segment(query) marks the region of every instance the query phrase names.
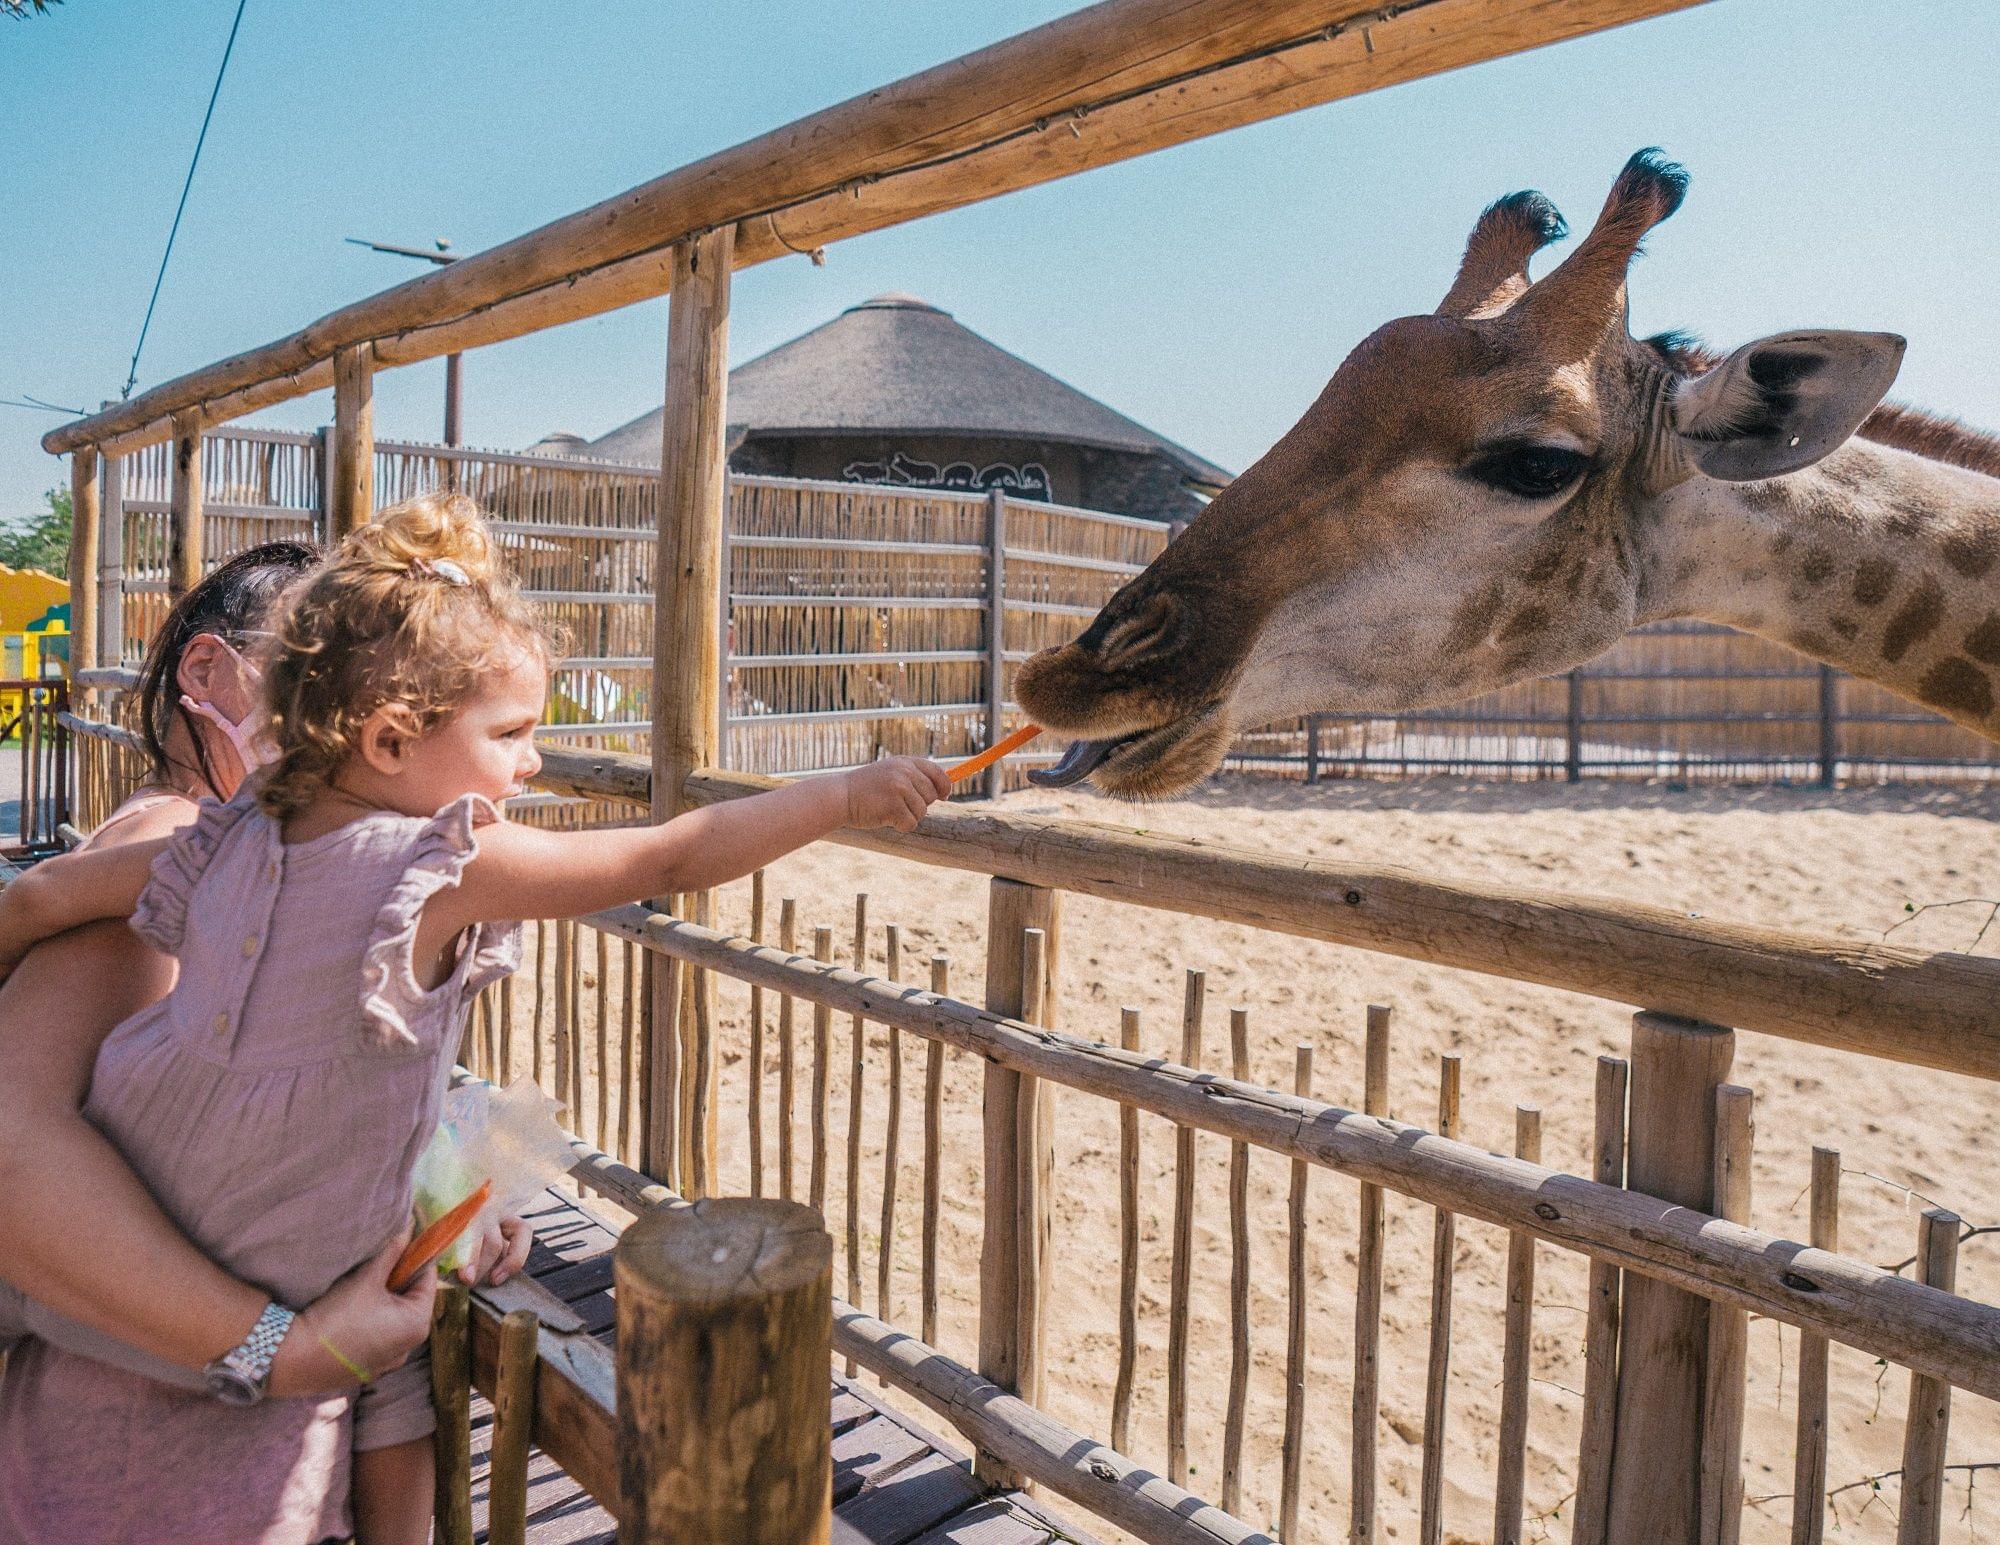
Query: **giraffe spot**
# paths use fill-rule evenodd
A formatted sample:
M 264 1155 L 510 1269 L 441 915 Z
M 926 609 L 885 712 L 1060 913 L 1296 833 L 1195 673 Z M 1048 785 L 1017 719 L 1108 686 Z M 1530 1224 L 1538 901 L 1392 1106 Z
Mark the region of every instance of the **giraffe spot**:
M 1767 577 L 1768 571 L 1760 566 L 1754 566 L 1744 570 L 1742 576 L 1743 581 L 1750 584 L 1757 584 L 1763 582 Z
M 1993 568 L 2000 555 L 1993 532 L 1981 530 L 1957 531 L 1945 538 L 1941 545 L 1943 555 L 1952 568 L 1962 575 L 1973 578 L 1983 577 Z
M 1853 620 L 1845 617 L 1836 616 L 1829 619 L 1828 626 L 1834 635 L 1845 641 L 1852 641 L 1859 633 L 1859 624 Z
M 1831 552 L 1827 548 L 1817 546 L 1807 550 L 1801 559 L 1799 571 L 1801 578 L 1809 584 L 1816 585 L 1822 584 L 1834 573 L 1835 561 Z
M 1991 713 L 1994 705 L 1992 686 L 1986 672 L 1962 657 L 1949 657 L 1937 663 L 1918 684 L 1917 693 L 1920 699 L 1947 712 L 1959 712 L 1978 719 Z
M 1966 638 L 1962 647 L 1969 656 L 1983 663 L 2000 665 L 2000 613 L 1989 613 Z
M 1564 554 L 1560 544 L 1552 544 L 1535 557 L 1523 574 L 1524 579 L 1531 585 L 1539 585 L 1545 583 L 1554 576 L 1561 564 Z
M 1883 660 L 1890 663 L 1900 661 L 1912 646 L 1933 632 L 1944 618 L 1943 592 L 1934 578 L 1926 576 L 1890 620 L 1885 629 L 1881 651 Z
M 1493 580 L 1461 601 L 1452 618 L 1441 651 L 1447 657 L 1468 653 L 1487 638 L 1503 599 L 1502 581 Z
M 1544 629 L 1548 622 L 1548 614 L 1543 607 L 1535 605 L 1525 607 L 1507 622 L 1499 636 L 1503 641 L 1517 639 Z
M 1782 555 L 1788 551 L 1794 543 L 1795 539 L 1794 534 L 1790 532 L 1781 532 L 1772 540 L 1771 549 L 1774 554 Z
M 1881 559 L 1863 559 L 1857 566 L 1853 587 L 1853 597 L 1858 604 L 1870 607 L 1878 605 L 1887 598 L 1897 575 L 1897 565 Z
M 1788 641 L 1792 647 L 1812 657 L 1825 660 L 1837 652 L 1834 644 L 1822 634 L 1810 631 L 1801 631 L 1790 635 Z
M 1620 599 L 1617 591 L 1607 583 L 1599 586 L 1594 595 L 1595 605 L 1607 614 L 1616 614 L 1620 609 Z

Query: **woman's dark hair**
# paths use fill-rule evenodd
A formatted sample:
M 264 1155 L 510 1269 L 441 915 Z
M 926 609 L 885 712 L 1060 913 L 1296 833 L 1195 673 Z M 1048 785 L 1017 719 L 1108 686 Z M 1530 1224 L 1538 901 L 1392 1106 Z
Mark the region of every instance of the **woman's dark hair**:
M 173 769 L 165 744 L 177 716 L 184 716 L 178 674 L 186 648 L 198 635 L 211 634 L 242 647 L 252 632 L 259 631 L 273 603 L 292 580 L 321 561 L 318 547 L 297 541 L 275 541 L 249 549 L 225 561 L 175 603 L 149 647 L 138 684 L 139 727 L 155 781 L 170 781 Z M 211 790 L 215 787 L 202 737 L 189 728 L 200 777 Z

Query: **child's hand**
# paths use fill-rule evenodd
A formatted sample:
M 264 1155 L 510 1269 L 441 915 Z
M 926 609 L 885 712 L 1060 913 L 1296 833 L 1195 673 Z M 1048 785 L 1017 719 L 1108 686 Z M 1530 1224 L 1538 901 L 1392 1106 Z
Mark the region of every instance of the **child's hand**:
M 840 775 L 845 785 L 848 826 L 863 828 L 889 826 L 904 832 L 914 830 L 930 803 L 951 793 L 950 779 L 943 768 L 929 759 L 898 756 L 886 758 Z
M 524 1219 L 510 1216 L 486 1222 L 473 1262 L 460 1269 L 458 1279 L 471 1287 L 483 1284 L 499 1286 L 522 1269 L 533 1242 L 532 1229 Z

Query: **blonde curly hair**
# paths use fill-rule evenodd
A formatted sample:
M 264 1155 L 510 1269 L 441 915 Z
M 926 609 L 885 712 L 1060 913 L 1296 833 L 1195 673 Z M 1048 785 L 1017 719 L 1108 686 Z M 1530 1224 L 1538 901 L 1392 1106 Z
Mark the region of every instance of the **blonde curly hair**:
M 262 808 L 280 817 L 296 813 L 324 791 L 357 747 L 364 722 L 386 705 L 397 710 L 408 732 L 418 736 L 444 721 L 466 701 L 497 662 L 524 648 L 547 662 L 561 654 L 560 642 L 522 597 L 474 500 L 458 493 L 431 493 L 400 502 L 345 538 L 331 557 L 288 590 L 264 665 L 269 737 L 279 753 L 258 790 Z

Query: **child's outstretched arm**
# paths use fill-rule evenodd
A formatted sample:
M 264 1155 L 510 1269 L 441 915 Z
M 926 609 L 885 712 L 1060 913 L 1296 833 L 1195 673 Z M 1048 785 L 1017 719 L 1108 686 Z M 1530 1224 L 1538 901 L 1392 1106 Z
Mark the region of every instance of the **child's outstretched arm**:
M 505 822 L 480 832 L 480 854 L 467 868 L 460 888 L 439 893 L 427 906 L 417 946 L 442 945 L 464 927 L 477 922 L 572 917 L 643 899 L 702 890 L 737 879 L 844 826 L 913 829 L 930 803 L 951 791 L 945 770 L 928 760 L 897 756 L 846 772 L 806 778 L 763 794 L 689 812 L 662 825 L 592 832 L 549 831 Z
M 0 891 L 0 980 L 5 978 L 37 942 L 98 919 L 129 917 L 136 908 L 154 860 L 173 840 L 163 838 L 151 842 L 127 844 L 52 858 L 30 868 Z

